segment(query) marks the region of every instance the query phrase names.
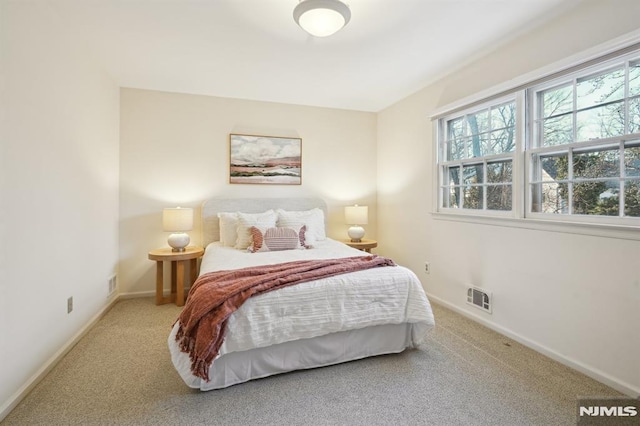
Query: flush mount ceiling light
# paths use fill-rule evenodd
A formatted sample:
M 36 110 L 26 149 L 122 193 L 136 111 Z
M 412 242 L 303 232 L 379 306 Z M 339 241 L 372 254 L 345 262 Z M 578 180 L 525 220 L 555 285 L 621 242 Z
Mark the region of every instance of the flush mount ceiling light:
M 338 0 L 301 0 L 298 5 L 294 8 L 293 15 L 295 22 L 302 28 L 310 34 L 317 37 L 325 37 L 334 34 L 342 28 L 349 22 L 351 15 L 349 7 L 344 3 Z

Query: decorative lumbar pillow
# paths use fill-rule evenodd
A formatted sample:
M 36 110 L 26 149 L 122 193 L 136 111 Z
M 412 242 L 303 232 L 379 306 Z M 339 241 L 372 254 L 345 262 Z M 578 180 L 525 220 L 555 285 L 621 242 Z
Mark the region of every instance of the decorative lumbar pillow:
M 277 226 L 280 227 L 299 227 L 304 225 L 307 229 L 306 236 L 306 241 L 308 245 L 312 246 L 318 241 L 326 239 L 324 213 L 322 209 L 318 208 L 304 211 L 287 211 L 280 209 L 277 210 L 278 217 Z
M 276 226 L 277 216 L 276 212 L 273 210 L 269 210 L 262 213 L 254 214 L 238 212 L 237 215 L 238 219 L 237 230 L 237 239 L 234 247 L 237 249 L 246 249 L 251 245 L 252 241 L 251 227 L 255 226 L 259 228 L 267 228 Z
M 218 212 L 220 235 L 220 241 L 223 246 L 232 247 L 236 246 L 237 238 L 237 233 L 238 219 L 237 212 Z
M 306 226 L 294 228 L 288 227 L 274 227 L 263 229 L 254 226 L 251 228 L 252 238 L 252 243 L 247 250 L 250 252 L 259 252 L 303 249 L 307 248 L 305 241 Z

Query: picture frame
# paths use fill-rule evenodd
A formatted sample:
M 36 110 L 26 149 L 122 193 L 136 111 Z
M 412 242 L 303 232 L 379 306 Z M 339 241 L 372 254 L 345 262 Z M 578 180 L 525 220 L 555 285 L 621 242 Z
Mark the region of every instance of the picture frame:
M 301 185 L 301 168 L 302 138 L 237 134 L 230 134 L 229 139 L 230 146 L 229 179 L 230 184 L 263 184 L 296 185 Z

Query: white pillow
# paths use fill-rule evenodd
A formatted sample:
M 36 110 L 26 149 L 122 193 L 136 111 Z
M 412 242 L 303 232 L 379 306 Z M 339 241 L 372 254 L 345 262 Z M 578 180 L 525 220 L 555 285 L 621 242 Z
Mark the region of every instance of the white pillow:
M 236 212 L 218 212 L 220 235 L 220 242 L 224 245 L 222 246 L 234 247 L 237 241 L 237 234 L 238 218 Z
M 324 216 L 324 212 L 319 208 L 314 208 L 314 209 L 303 211 L 287 211 L 280 209 L 277 210 L 278 217 L 277 226 L 280 227 L 297 227 L 306 226 L 306 241 L 308 245 L 312 246 L 318 241 L 326 239 Z
M 276 226 L 277 214 L 274 210 L 269 210 L 265 212 L 256 214 L 244 213 L 238 212 L 237 215 L 238 220 L 237 227 L 237 240 L 235 246 L 238 249 L 246 249 L 251 245 L 252 241 L 251 227 L 265 228 L 274 227 Z

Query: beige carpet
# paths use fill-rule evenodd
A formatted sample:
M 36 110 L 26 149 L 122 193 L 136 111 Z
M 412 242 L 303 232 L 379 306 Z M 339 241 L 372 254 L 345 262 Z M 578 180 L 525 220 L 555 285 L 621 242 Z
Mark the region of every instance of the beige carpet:
M 170 329 L 180 310 L 173 305 L 155 306 L 152 298 L 121 300 L 68 354 L 4 420 L 3 425 L 300 425 L 575 425 L 577 396 L 619 396 L 616 391 L 440 306 L 434 305 L 437 326 L 426 345 L 400 354 L 375 357 L 334 366 L 279 375 L 215 391 L 199 392 L 186 387 L 172 366 L 166 342 Z

